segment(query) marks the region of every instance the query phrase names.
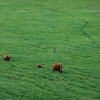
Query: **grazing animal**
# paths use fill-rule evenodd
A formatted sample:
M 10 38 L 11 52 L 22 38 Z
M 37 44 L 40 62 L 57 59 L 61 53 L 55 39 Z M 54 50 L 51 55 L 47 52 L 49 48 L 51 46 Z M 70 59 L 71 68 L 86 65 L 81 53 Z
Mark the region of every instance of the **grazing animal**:
M 42 65 L 38 64 L 35 66 L 38 68 L 42 68 Z
M 8 55 L 4 55 L 3 58 L 3 60 L 9 61 L 11 58 L 12 57 Z
M 52 67 L 53 71 L 57 71 L 61 73 L 62 71 L 62 64 L 55 63 L 55 65 L 54 63 Z

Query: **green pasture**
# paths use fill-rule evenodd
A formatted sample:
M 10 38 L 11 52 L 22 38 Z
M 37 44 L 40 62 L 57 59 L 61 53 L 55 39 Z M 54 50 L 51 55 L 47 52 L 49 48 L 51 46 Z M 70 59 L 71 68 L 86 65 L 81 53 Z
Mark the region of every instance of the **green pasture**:
M 100 0 L 0 0 L 0 100 L 100 100 Z M 61 63 L 63 66 L 63 73 L 52 71 L 52 65 L 55 63 Z M 11 57 L 11 61 L 4 61 L 3 56 L 8 53 Z M 44 68 L 36 68 L 36 64 L 41 64 Z

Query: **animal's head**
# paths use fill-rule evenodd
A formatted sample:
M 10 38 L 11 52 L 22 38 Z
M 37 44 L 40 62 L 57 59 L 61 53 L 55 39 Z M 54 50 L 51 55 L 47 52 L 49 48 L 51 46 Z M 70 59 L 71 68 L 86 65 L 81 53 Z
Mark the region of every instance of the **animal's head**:
M 58 72 L 62 73 L 62 64 L 59 64 L 60 68 L 60 71 Z

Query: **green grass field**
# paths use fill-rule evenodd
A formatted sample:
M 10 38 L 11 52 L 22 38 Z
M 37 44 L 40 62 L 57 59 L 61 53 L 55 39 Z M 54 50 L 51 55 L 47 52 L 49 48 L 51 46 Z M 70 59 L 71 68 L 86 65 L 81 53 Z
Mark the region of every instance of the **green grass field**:
M 0 0 L 0 100 L 100 100 L 100 0 Z M 63 72 L 61 73 L 52 71 L 52 66 L 55 62 L 58 63 L 62 63 L 63 67 Z M 11 61 L 4 61 L 3 56 L 8 53 L 11 57 Z M 44 68 L 36 68 L 36 64 L 41 64 Z

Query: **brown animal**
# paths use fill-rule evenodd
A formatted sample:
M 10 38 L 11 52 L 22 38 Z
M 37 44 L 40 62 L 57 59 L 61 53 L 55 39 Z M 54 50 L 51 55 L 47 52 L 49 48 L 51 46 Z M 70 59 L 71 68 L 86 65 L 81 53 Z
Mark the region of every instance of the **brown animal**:
M 3 58 L 3 60 L 7 60 L 8 62 L 11 58 L 12 57 L 8 55 L 4 55 Z
M 56 64 L 53 64 L 52 68 L 54 72 L 55 71 L 62 72 L 62 64 L 54 63 Z
M 42 68 L 42 65 L 38 64 L 35 66 L 38 68 Z

